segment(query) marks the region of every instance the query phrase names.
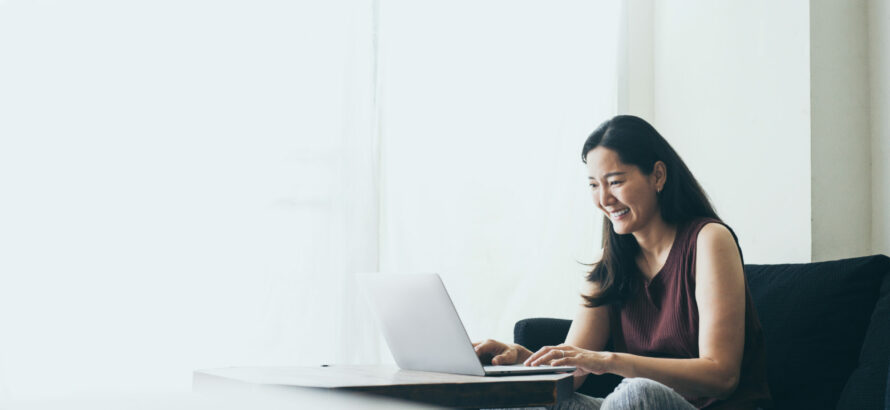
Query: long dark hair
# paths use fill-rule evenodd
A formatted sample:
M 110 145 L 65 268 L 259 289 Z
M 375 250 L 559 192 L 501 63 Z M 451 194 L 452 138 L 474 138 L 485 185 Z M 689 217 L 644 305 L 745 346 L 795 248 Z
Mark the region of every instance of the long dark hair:
M 657 161 L 662 161 L 665 165 L 667 176 L 662 192 L 658 196 L 658 205 L 663 221 L 678 226 L 695 218 L 704 217 L 719 219 L 707 196 L 682 159 L 652 125 L 640 118 L 628 115 L 619 115 L 601 124 L 585 141 L 582 152 L 582 161 L 586 164 L 586 155 L 596 147 L 604 147 L 616 152 L 623 164 L 636 165 L 644 175 L 650 175 Z M 587 280 L 600 285 L 597 293 L 583 296 L 588 307 L 623 303 L 642 279 L 634 261 L 640 247 L 632 234 L 616 234 L 608 217 L 604 215 L 602 240 L 603 252 L 602 258 L 587 275 Z

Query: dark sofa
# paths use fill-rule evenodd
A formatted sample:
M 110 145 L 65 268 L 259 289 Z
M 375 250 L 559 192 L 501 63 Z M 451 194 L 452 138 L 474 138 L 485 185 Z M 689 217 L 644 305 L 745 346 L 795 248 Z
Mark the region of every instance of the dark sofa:
M 890 409 L 890 277 L 890 258 L 883 255 L 804 264 L 745 265 L 745 273 L 762 326 L 766 348 L 768 381 L 776 409 Z M 534 351 L 545 345 L 555 345 L 563 342 L 572 321 L 563 319 L 536 318 L 519 321 L 514 328 L 514 341 Z M 608 375 L 590 376 L 578 392 L 602 397 L 609 393 L 620 380 L 620 376 Z

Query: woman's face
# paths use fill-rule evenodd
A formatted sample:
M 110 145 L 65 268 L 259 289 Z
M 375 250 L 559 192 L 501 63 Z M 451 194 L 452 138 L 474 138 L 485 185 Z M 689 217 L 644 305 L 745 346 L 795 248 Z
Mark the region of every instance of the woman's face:
M 656 167 L 650 175 L 643 174 L 637 166 L 622 163 L 616 151 L 599 146 L 590 151 L 586 156 L 590 184 L 595 204 L 609 218 L 616 233 L 621 234 L 633 233 L 647 226 L 654 217 L 660 218 L 657 195 L 664 183 L 664 164 L 660 162 L 656 163 Z

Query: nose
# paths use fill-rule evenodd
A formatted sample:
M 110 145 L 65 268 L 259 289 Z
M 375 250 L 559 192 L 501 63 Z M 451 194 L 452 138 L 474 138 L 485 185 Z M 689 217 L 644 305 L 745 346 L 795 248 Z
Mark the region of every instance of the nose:
M 598 198 L 600 206 L 604 207 L 614 202 L 615 199 L 610 190 L 607 184 L 603 184 L 599 190 Z

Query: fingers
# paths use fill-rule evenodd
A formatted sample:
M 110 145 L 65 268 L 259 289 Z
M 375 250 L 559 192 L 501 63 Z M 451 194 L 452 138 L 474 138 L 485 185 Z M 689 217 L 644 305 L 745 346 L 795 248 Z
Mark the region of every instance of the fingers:
M 545 346 L 540 349 L 531 355 L 523 364 L 527 366 L 531 366 L 533 362 L 537 360 L 542 356 L 548 352 L 551 347 L 549 346 Z
M 502 356 L 512 350 L 509 345 L 491 339 L 485 340 L 485 341 L 473 343 L 477 356 L 483 364 L 491 364 L 495 365 L 504 364 L 511 364 L 515 363 L 516 357 L 515 351 L 512 358 L 509 356 Z
M 506 345 L 500 342 L 490 339 L 481 342 L 477 342 L 473 343 L 474 348 L 478 356 L 479 355 L 484 354 L 488 354 L 497 355 L 503 352 L 507 347 Z
M 518 352 L 514 349 L 508 349 L 503 353 L 494 357 L 491 361 L 492 365 L 510 365 L 516 363 L 518 355 Z
M 554 360 L 563 359 L 568 355 L 565 351 L 560 349 L 561 346 L 545 346 L 528 358 L 524 363 L 527 366 L 536 366 L 548 364 L 553 365 Z

